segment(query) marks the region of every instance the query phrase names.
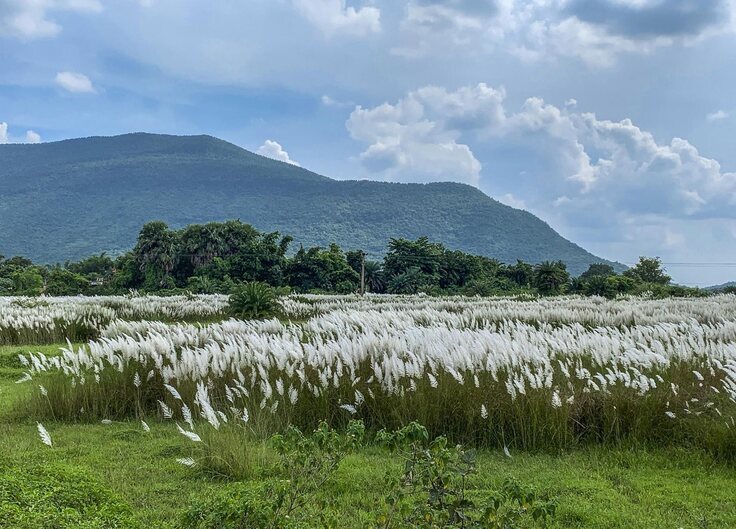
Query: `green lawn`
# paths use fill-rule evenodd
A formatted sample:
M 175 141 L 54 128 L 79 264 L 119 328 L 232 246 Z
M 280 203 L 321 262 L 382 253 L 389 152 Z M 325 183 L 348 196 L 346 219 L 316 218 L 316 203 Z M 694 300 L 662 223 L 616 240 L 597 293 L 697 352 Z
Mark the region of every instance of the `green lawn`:
M 515 453 L 509 458 L 499 452 L 482 452 L 479 458 L 479 473 L 473 483 L 479 494 L 499 486 L 506 477 L 512 476 L 558 498 L 558 514 L 554 528 L 736 528 L 736 469 L 713 463 L 707 456 L 687 451 L 666 450 L 652 451 L 591 448 L 558 455 Z M 193 498 L 226 486 L 224 482 L 204 476 L 177 463 L 176 458 L 190 456 L 192 444 L 176 432 L 173 424 L 151 424 L 151 432 L 145 433 L 139 423 L 79 424 L 45 423 L 55 443 L 51 449 L 40 442 L 34 421 L 27 419 L 13 420 L 0 411 L 0 493 L 3 475 L 34 473 L 35 469 L 60 465 L 82 472 L 130 507 L 134 517 L 146 527 L 177 527 L 177 520 Z M 345 459 L 336 477 L 323 492 L 324 496 L 335 500 L 342 515 L 340 527 L 359 528 L 370 526 L 384 493 L 385 474 L 389 470 L 399 473 L 398 463 L 382 450 L 370 448 Z M 0 347 L 0 410 L 7 410 L 14 398 L 37 387 L 35 383 L 14 384 L 23 372 L 15 356 L 23 347 Z M 58 350 L 57 346 L 31 348 L 48 353 Z M 0 528 L 8 527 L 0 520 Z

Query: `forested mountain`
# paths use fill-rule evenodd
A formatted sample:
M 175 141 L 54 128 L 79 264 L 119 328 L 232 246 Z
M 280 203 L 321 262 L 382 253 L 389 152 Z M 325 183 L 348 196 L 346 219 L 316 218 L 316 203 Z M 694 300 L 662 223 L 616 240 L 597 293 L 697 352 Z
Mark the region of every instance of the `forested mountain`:
M 346 249 L 363 249 L 373 256 L 381 256 L 390 237 L 416 238 L 426 236 L 451 248 L 496 258 L 504 262 L 562 260 L 574 275 L 583 272 L 591 262 L 606 262 L 565 239 L 535 215 L 500 204 L 472 186 L 454 183 L 412 184 L 334 180 L 289 164 L 268 159 L 216 138 L 205 136 L 172 136 L 137 133 L 113 137 L 96 137 L 33 145 L 23 144 L 0 145 L 0 255 L 21 255 L 43 262 L 58 262 L 104 252 L 115 254 L 132 248 L 141 225 L 153 219 L 163 220 L 173 227 L 237 218 L 263 231 L 279 231 L 293 235 L 298 246 L 326 245 L 334 241 Z
M 732 281 L 734 282 L 728 282 L 723 284 L 706 287 L 705 290 L 712 291 L 722 291 L 728 289 L 736 289 L 736 281 Z

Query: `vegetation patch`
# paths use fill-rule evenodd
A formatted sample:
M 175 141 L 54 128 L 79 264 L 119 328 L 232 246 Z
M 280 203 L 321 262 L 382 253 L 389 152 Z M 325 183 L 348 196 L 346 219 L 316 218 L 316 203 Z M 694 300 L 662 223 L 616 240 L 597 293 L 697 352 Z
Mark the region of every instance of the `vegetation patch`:
M 116 498 L 109 490 L 80 470 L 61 464 L 26 466 L 20 468 L 5 464 L 0 464 L 0 527 L 10 529 L 36 529 L 43 528 L 66 529 L 135 529 L 141 526 L 133 519 L 130 509 Z

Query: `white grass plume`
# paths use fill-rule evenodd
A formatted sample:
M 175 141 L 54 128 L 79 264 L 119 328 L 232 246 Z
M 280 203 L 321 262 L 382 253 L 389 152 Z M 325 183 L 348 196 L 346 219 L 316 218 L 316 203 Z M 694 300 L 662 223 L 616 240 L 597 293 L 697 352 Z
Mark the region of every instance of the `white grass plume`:
M 43 425 L 38 421 L 37 427 L 40 439 L 46 446 L 52 447 L 53 445 L 51 437 L 49 433 Z
M 180 433 L 189 439 L 194 442 L 202 442 L 202 441 L 201 437 L 194 432 L 185 430 L 177 423 L 177 427 Z

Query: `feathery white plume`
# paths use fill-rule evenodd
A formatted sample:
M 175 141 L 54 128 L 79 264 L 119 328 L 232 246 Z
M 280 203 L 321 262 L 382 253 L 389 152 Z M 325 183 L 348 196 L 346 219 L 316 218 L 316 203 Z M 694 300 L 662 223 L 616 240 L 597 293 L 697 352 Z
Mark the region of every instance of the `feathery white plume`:
M 44 426 L 39 422 L 37 424 L 37 428 L 41 441 L 48 446 L 52 448 L 52 440 L 50 435 Z

